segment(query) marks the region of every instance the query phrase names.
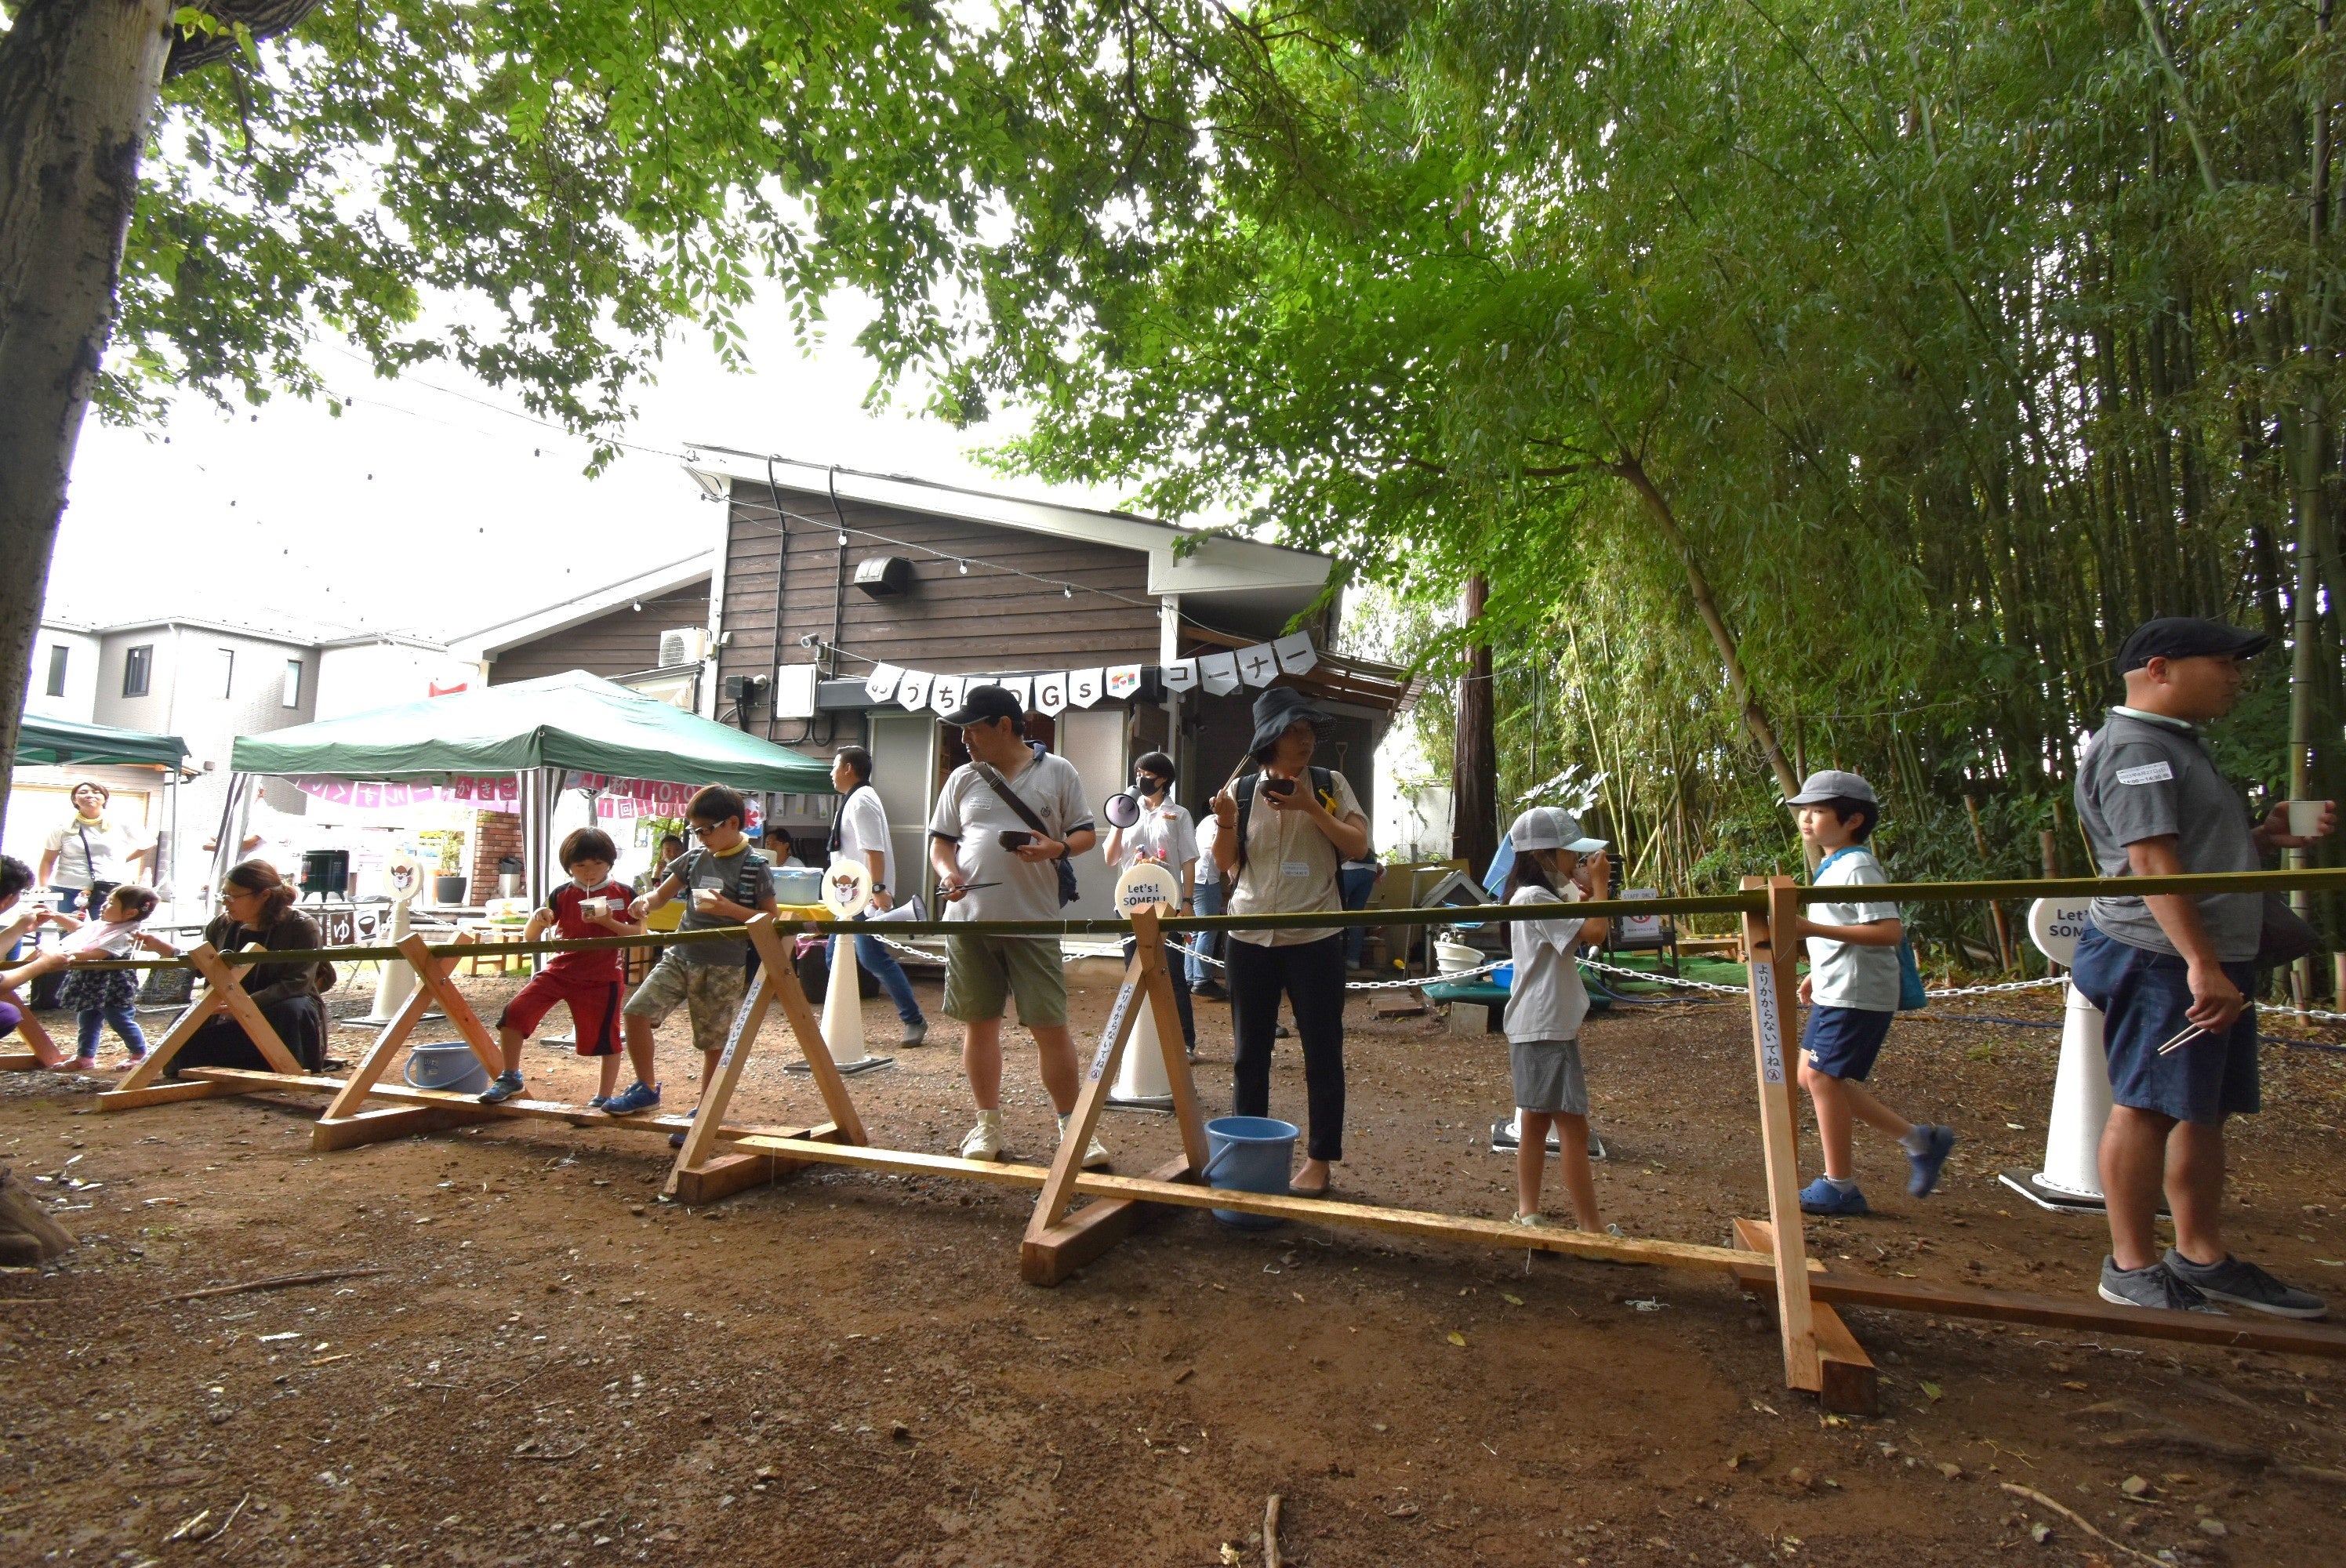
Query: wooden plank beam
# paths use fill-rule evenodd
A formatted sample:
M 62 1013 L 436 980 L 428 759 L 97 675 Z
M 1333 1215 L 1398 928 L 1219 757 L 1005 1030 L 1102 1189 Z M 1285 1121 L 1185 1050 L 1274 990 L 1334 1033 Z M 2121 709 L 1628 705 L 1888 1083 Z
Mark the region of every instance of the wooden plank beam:
M 422 976 L 429 970 L 444 981 L 459 960 L 433 958 L 428 952 L 422 955 L 419 982 L 376 1041 L 370 1045 L 337 1095 L 325 1110 L 312 1135 L 313 1149 L 322 1152 L 352 1145 L 355 1142 L 372 1142 L 375 1138 L 346 1139 L 330 1135 L 328 1127 L 361 1116 L 367 1097 L 383 1077 L 411 1035 L 438 997 L 439 987 L 422 984 Z M 415 959 L 403 945 L 402 961 L 415 964 Z M 378 1117 L 374 1125 L 380 1130 L 392 1125 Z M 382 1130 L 378 1136 L 395 1135 L 392 1131 Z
M 768 1152 L 808 1163 L 842 1166 L 892 1174 L 943 1176 L 1007 1186 L 1042 1187 L 1049 1173 L 1047 1167 L 1004 1161 L 972 1161 L 954 1156 L 847 1144 L 816 1143 L 807 1140 L 750 1133 L 739 1140 L 736 1146 L 742 1151 Z
M 437 1105 L 419 1106 L 394 1106 L 370 1108 L 342 1117 L 323 1117 L 312 1126 L 311 1141 L 313 1152 L 331 1152 L 389 1140 L 431 1134 L 494 1118 L 495 1107 L 474 1105 L 472 1109 Z
M 134 1088 L 102 1092 L 97 1098 L 99 1111 L 118 1111 L 188 1100 L 209 1098 L 250 1093 L 252 1089 L 243 1084 L 199 1081 L 191 1078 Z M 280 1082 L 272 1074 L 264 1074 L 274 1083 Z
M 1821 1365 L 1820 1402 L 1826 1410 L 1843 1414 L 1876 1416 L 1880 1410 L 1878 1369 L 1833 1307 L 1814 1299 L 1817 1279 L 1811 1278 L 1812 1310 Z M 1757 1254 L 1773 1254 L 1773 1237 L 1769 1223 L 1738 1217 L 1734 1221 L 1736 1244 Z M 1748 1293 L 1772 1296 L 1772 1271 L 1739 1270 L 1737 1278 Z
M 12 989 L 0 986 L 0 1000 L 16 1007 L 19 1016 L 15 1032 L 29 1049 L 28 1054 L 12 1054 L 0 1059 L 0 1070 L 28 1070 L 59 1066 L 69 1058 L 54 1042 L 34 1014 L 33 1009 Z
M 1766 888 L 1770 905 L 1766 917 L 1747 911 L 1743 917 L 1763 1158 L 1767 1178 L 1779 1323 L 1788 1387 L 1813 1391 L 1821 1389 L 1822 1372 L 1817 1351 L 1799 1199 L 1797 1142 L 1790 1098 L 1789 1051 L 1798 1033 L 1794 998 L 1798 909 L 1790 878 L 1745 877 L 1740 885 L 1746 891 Z
M 1831 1271 L 1810 1278 L 1811 1293 L 1817 1299 L 1840 1305 L 1882 1308 L 1941 1316 L 2032 1324 L 2083 1334 L 2121 1333 L 2153 1339 L 2251 1349 L 2346 1359 L 2346 1328 L 2274 1318 L 2244 1310 L 2222 1315 L 2114 1306 L 2087 1296 L 2055 1298 Z
M 1066 1217 L 1075 1194 L 1074 1183 L 1102 1115 L 1124 1051 L 1137 1022 L 1139 1005 L 1151 1005 L 1140 996 L 1156 942 L 1144 939 L 1137 944 L 1134 955 L 1127 964 L 1099 1047 L 1086 1069 L 1086 1075 L 1058 1145 L 1040 1196 L 1025 1232 L 1022 1246 L 1042 1241 Z M 1156 927 L 1152 917 L 1148 936 L 1154 938 Z M 1173 1039 L 1180 1041 L 1177 1018 Z
M 1165 962 L 1166 948 L 1154 907 L 1135 911 L 1136 956 L 1147 955 L 1141 972 L 1173 1100 L 1175 1119 L 1182 1138 L 1186 1168 L 1202 1171 L 1209 1156 L 1202 1113 L 1170 977 Z
M 280 1074 L 299 1074 L 305 1071 L 231 971 L 210 945 L 205 942 L 188 955 L 189 963 L 208 983 L 208 990 L 220 998 L 220 1006 L 240 1027 L 269 1065 Z M 253 942 L 242 950 L 248 953 L 267 951 L 262 943 Z

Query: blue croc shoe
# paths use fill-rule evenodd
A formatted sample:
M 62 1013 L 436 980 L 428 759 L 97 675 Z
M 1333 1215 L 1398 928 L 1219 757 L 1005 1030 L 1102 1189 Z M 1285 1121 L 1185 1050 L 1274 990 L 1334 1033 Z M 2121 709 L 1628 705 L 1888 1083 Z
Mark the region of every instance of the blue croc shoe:
M 1836 1186 L 1829 1177 L 1820 1176 L 1800 1193 L 1799 1201 L 1803 1213 L 1823 1216 L 1862 1216 L 1870 1213 L 1870 1207 L 1861 1190 L 1853 1185 L 1844 1190 Z
M 657 1085 L 648 1085 L 639 1081 L 607 1099 L 603 1107 L 605 1114 L 612 1115 L 624 1115 L 637 1114 L 657 1107 L 660 1102 L 660 1088 Z
M 1919 1198 L 1929 1195 L 1938 1184 L 1944 1165 L 1957 1141 L 1956 1134 L 1951 1127 L 1942 1125 L 1927 1125 L 1918 1128 L 1927 1138 L 1923 1152 L 1907 1152 L 1912 1172 L 1907 1189 L 1910 1196 Z

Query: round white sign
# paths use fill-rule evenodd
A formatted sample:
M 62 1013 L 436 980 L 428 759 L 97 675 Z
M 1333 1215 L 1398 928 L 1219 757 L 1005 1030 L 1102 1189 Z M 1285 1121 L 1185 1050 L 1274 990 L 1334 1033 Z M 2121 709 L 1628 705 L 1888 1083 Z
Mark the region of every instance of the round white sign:
M 404 853 L 393 855 L 385 863 L 384 873 L 393 903 L 410 902 L 421 894 L 426 883 L 426 871 L 420 859 Z
M 2065 966 L 2074 965 L 2076 944 L 2089 922 L 2090 901 L 2044 898 L 2035 901 L 2027 914 L 2027 927 L 2032 941 L 2049 960 Z
M 871 899 L 871 874 L 867 865 L 860 861 L 842 859 L 831 863 L 824 872 L 821 901 L 837 921 L 852 920 L 867 907 Z
M 1137 860 L 1120 876 L 1116 888 L 1116 905 L 1118 914 L 1128 920 L 1140 909 L 1154 907 L 1168 914 L 1178 908 L 1179 881 L 1169 868 L 1157 861 Z

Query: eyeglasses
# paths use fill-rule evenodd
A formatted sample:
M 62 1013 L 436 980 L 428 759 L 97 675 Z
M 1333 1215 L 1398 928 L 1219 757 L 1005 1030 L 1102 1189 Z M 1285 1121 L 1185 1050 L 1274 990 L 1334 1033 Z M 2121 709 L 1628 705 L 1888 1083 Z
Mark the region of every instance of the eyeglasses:
M 694 838 L 705 838 L 721 830 L 725 824 L 708 824 L 709 825 L 694 824 L 688 827 L 688 830 Z

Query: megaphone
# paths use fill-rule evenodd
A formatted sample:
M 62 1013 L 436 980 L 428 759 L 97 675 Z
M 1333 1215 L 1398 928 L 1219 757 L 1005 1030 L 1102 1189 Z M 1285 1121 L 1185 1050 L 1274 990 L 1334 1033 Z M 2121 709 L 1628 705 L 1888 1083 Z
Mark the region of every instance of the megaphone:
M 894 905 L 886 911 L 865 911 L 860 922 L 866 925 L 893 922 L 916 922 L 925 921 L 927 917 L 919 897 L 913 897 Z
M 1142 806 L 1138 797 L 1129 789 L 1110 796 L 1103 803 L 1102 813 L 1112 826 L 1119 830 L 1130 830 L 1141 820 Z

